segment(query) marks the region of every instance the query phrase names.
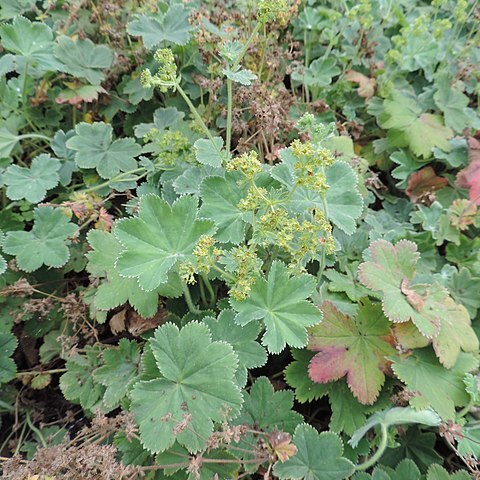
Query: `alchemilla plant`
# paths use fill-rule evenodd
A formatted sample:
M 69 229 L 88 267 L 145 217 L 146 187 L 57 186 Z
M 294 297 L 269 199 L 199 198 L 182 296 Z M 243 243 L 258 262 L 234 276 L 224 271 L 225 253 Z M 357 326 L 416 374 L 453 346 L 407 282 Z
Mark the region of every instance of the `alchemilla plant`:
M 466 0 L 259 1 L 53 0 L 4 1 L 0 6 L 0 180 L 3 192 L 0 220 L 0 416 L 0 460 L 4 479 L 185 479 L 432 480 L 480 478 L 479 392 L 480 224 L 480 119 L 478 111 L 479 2 Z

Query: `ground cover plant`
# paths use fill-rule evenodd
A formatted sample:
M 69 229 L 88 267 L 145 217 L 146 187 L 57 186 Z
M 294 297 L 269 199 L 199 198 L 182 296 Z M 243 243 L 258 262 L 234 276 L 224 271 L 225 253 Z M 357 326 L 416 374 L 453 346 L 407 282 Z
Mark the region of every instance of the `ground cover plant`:
M 480 478 L 480 396 L 479 387 L 480 229 L 479 3 L 475 0 L 246 0 L 168 1 L 146 0 L 3 0 L 0 4 L 0 182 L 3 190 L 0 217 L 0 467 L 4 479 L 182 479 L 435 480 Z

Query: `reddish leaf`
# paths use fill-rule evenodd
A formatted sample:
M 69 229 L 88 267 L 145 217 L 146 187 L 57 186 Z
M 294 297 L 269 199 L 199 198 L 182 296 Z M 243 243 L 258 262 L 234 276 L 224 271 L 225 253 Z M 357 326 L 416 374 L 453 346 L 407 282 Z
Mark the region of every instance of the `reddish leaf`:
M 429 166 L 411 174 L 408 180 L 408 185 L 405 193 L 409 196 L 411 202 L 415 203 L 424 196 L 449 185 L 447 179 L 437 176 L 431 166 Z
M 68 103 L 72 105 L 78 105 L 84 102 L 90 103 L 98 99 L 98 95 L 101 93 L 106 94 L 107 92 L 104 88 L 98 85 L 77 85 L 73 83 L 64 83 L 70 88 L 62 91 L 56 99 L 56 102 L 59 104 Z
M 467 137 L 467 141 L 469 149 L 469 163 L 467 167 L 460 171 L 457 175 L 457 185 L 463 188 L 468 188 L 469 192 L 470 200 L 477 205 L 480 205 L 480 141 L 473 137 Z
M 330 301 L 324 301 L 322 307 L 324 319 L 320 324 L 310 329 L 309 344 L 309 349 L 318 352 L 312 359 L 309 366 L 309 375 L 313 382 L 324 383 L 337 380 L 346 375 L 348 385 L 354 396 L 363 404 L 372 404 L 376 399 L 385 380 L 384 373 L 388 365 L 387 357 L 396 353 L 392 345 L 392 338 L 390 330 L 390 324 L 382 312 L 381 304 L 373 304 L 365 298 L 359 302 L 358 314 L 353 318 L 342 313 Z
M 348 70 L 345 77 L 347 81 L 354 82 L 359 84 L 357 91 L 358 95 L 368 100 L 374 96 L 376 85 L 376 81 L 374 78 L 370 78 L 359 72 L 352 70 Z

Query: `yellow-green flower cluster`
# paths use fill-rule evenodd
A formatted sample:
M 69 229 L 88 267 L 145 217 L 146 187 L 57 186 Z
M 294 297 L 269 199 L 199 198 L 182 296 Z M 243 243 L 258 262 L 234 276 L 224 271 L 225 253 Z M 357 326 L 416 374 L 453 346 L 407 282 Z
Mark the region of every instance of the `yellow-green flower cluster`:
M 237 279 L 230 286 L 230 294 L 236 301 L 242 301 L 246 299 L 250 293 L 252 285 L 254 284 L 259 274 L 260 268 L 262 262 L 258 257 L 253 246 L 248 247 L 244 245 L 233 248 L 229 253 L 229 259 L 232 264 L 230 269 Z
M 155 144 L 157 157 L 157 162 L 167 166 L 173 165 L 181 158 L 186 161 L 192 161 L 194 156 L 191 150 L 191 144 L 187 137 L 185 137 L 180 131 L 172 131 L 162 132 L 154 128 L 149 131 L 144 137 L 144 142 L 152 142 Z
M 335 157 L 331 151 L 325 148 L 317 146 L 311 142 L 306 142 L 304 143 L 297 139 L 292 142 L 291 147 L 292 152 L 298 159 L 305 160 L 315 167 L 330 167 L 335 161 Z
M 434 36 L 437 40 L 441 39 L 446 31 L 452 28 L 452 24 L 450 20 L 446 19 L 438 19 L 433 22 L 432 31 L 432 32 Z
M 468 9 L 469 5 L 467 0 L 457 0 L 455 8 L 454 7 L 453 15 L 456 21 L 456 22 L 463 23 L 467 20 L 468 14 Z
M 195 256 L 197 264 L 196 271 L 202 274 L 207 274 L 212 266 L 218 259 L 223 253 L 223 251 L 215 246 L 215 240 L 212 236 L 206 235 L 202 235 L 198 241 L 193 251 L 193 255 Z
M 184 262 L 180 264 L 179 269 L 179 273 L 181 278 L 185 283 L 194 285 L 196 282 L 194 275 L 195 273 L 195 266 L 190 262 Z
M 259 22 L 263 23 L 267 23 L 275 21 L 284 26 L 288 24 L 289 20 L 289 4 L 287 0 L 259 0 L 257 6 L 257 18 Z
M 265 199 L 268 194 L 267 190 L 261 187 L 251 187 L 248 191 L 246 197 L 242 199 L 238 202 L 237 207 L 242 211 L 254 211 L 259 209 L 263 205 L 265 205 Z
M 315 191 L 323 195 L 328 188 L 325 176 L 323 172 L 324 167 L 328 167 L 334 163 L 335 158 L 331 151 L 325 148 L 316 146 L 311 142 L 307 142 L 303 143 L 296 139 L 291 145 L 291 151 L 298 160 L 295 162 L 294 167 L 298 185 Z
M 173 53 L 170 49 L 160 49 L 155 52 L 154 56 L 155 60 L 160 64 L 157 72 L 154 76 L 148 68 L 144 70 L 141 75 L 141 82 L 144 88 L 157 87 L 164 93 L 170 88 L 174 88 L 177 82 L 177 68 Z
M 299 221 L 297 218 L 289 216 L 286 210 L 282 209 L 276 209 L 273 211 L 269 211 L 262 215 L 259 220 L 255 238 L 261 246 L 276 245 L 290 255 L 291 259 L 291 266 L 295 268 L 302 268 L 305 261 L 314 257 L 324 248 L 327 253 L 333 253 L 334 249 L 334 242 L 332 234 L 332 227 L 321 211 L 317 211 L 313 213 L 310 219 Z
M 228 171 L 240 171 L 248 180 L 252 180 L 255 176 L 262 171 L 262 165 L 258 158 L 258 154 L 254 151 L 250 151 L 239 156 L 233 159 L 227 164 L 226 169 Z
M 371 14 L 372 10 L 372 5 L 370 0 L 360 0 L 354 7 L 349 10 L 347 15 L 349 19 L 355 19 L 355 17 L 365 30 L 372 25 L 374 19 Z

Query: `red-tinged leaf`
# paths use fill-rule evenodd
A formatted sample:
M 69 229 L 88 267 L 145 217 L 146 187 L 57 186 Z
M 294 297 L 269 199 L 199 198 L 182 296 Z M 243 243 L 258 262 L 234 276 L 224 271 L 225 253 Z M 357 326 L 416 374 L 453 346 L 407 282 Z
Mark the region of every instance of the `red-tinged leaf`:
M 358 95 L 368 100 L 374 96 L 376 85 L 376 81 L 374 78 L 370 78 L 359 72 L 352 70 L 348 70 L 345 76 L 346 80 L 352 82 L 360 84 L 357 90 Z
M 463 188 L 468 188 L 469 192 L 470 200 L 477 205 L 480 205 L 480 141 L 473 137 L 467 137 L 467 142 L 469 150 L 468 156 L 469 158 L 469 165 L 466 167 L 457 174 L 457 185 Z
M 411 349 L 422 348 L 431 343 L 437 356 L 444 367 L 451 368 L 457 360 L 461 351 L 468 352 L 478 351 L 479 342 L 475 332 L 472 328 L 468 312 L 462 305 L 456 303 L 449 295 L 447 290 L 442 286 L 435 284 L 429 287 L 425 300 L 425 309 L 431 312 L 439 318 L 441 322 L 439 333 L 431 340 L 424 338 L 412 322 L 395 325 L 394 334 L 397 341 L 403 348 Z
M 322 308 L 325 317 L 322 323 L 310 329 L 308 349 L 318 352 L 312 359 L 309 366 L 309 375 L 313 382 L 323 383 L 338 380 L 346 375 L 348 385 L 354 396 L 363 404 L 370 404 L 374 403 L 385 380 L 385 374 L 388 364 L 386 357 L 395 353 L 395 349 L 391 346 L 393 341 L 388 320 L 384 315 L 380 304 L 373 304 L 366 297 L 359 302 L 359 306 L 355 319 L 344 314 L 336 308 L 334 304 L 328 301 L 323 301 Z
M 78 105 L 84 102 L 86 103 L 90 103 L 98 99 L 100 93 L 104 94 L 108 93 L 104 88 L 98 85 L 84 85 L 80 86 L 72 84 L 67 84 L 70 88 L 67 90 L 63 90 L 56 99 L 57 104 L 61 104 L 68 103 L 72 105 Z
M 405 193 L 406 193 L 411 202 L 415 203 L 420 199 L 448 185 L 448 180 L 445 178 L 437 176 L 431 166 L 429 166 L 411 174 L 408 180 L 408 185 Z

